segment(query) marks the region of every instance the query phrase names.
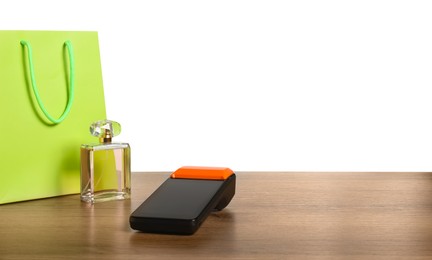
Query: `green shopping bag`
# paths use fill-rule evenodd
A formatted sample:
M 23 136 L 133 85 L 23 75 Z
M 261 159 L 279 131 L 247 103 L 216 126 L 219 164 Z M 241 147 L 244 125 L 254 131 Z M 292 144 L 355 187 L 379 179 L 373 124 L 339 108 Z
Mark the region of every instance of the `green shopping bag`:
M 77 193 L 80 187 L 80 144 L 89 143 L 96 141 L 89 133 L 89 125 L 93 122 L 106 117 L 97 32 L 30 31 L 0 31 L 0 134 L 2 138 L 0 161 L 0 204 L 5 203 Z

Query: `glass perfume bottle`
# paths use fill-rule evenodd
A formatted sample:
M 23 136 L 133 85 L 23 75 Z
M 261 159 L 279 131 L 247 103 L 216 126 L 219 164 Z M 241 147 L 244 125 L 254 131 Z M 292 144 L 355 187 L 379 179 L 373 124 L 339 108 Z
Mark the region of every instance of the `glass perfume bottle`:
M 130 157 L 130 146 L 126 143 L 113 143 L 112 138 L 120 134 L 121 130 L 120 124 L 114 121 L 106 120 L 103 120 L 92 123 L 90 127 L 90 133 L 94 136 L 99 138 L 100 143 L 92 144 L 85 144 L 81 145 L 81 201 L 92 203 L 105 201 L 120 200 L 130 198 L 131 188 Z

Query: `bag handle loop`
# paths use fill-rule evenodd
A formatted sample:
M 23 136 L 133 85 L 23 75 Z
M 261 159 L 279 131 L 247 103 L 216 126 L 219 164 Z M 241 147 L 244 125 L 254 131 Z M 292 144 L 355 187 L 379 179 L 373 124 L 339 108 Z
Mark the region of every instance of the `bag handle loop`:
M 67 48 L 69 59 L 70 77 L 68 99 L 66 107 L 62 115 L 57 119 L 53 118 L 48 112 L 43 103 L 38 90 L 36 83 L 33 62 L 32 55 L 32 49 L 30 43 L 22 39 L 19 43 L 27 48 L 28 60 L 31 82 L 32 88 L 38 104 L 43 113 L 49 121 L 50 121 L 54 124 L 58 124 L 62 122 L 66 118 L 69 113 L 71 109 L 74 98 L 74 75 L 75 77 L 74 62 L 73 49 L 70 41 L 67 41 L 64 43 Z

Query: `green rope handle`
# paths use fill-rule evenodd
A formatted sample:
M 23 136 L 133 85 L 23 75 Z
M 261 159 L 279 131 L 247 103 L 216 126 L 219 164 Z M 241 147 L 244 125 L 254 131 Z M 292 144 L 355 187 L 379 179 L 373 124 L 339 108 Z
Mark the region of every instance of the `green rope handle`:
M 58 124 L 64 120 L 70 112 L 74 98 L 74 78 L 75 74 L 74 69 L 74 59 L 72 45 L 70 41 L 66 41 L 65 44 L 66 45 L 69 57 L 70 79 L 69 88 L 69 92 L 68 101 L 65 109 L 62 115 L 57 119 L 53 118 L 48 112 L 43 103 L 38 90 L 36 83 L 33 63 L 32 54 L 32 49 L 30 45 L 27 41 L 21 40 L 20 43 L 23 46 L 27 47 L 28 60 L 30 73 L 31 82 L 33 91 L 39 106 L 46 118 L 54 124 Z

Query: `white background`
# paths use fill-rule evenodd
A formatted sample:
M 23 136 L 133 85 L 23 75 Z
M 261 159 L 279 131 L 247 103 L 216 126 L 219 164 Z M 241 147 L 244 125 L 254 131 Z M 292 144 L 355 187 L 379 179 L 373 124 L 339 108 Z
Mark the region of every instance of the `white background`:
M 428 1 L 234 1 L 162 1 L 89 1 L 8 0 L 0 2 L 0 30 L 86 30 L 99 32 L 103 74 L 108 117 L 121 123 L 124 131 L 117 141 L 128 141 L 132 147 L 132 171 L 171 171 L 183 165 L 227 166 L 236 171 L 432 171 L 432 124 L 430 119 L 432 111 L 432 2 Z

